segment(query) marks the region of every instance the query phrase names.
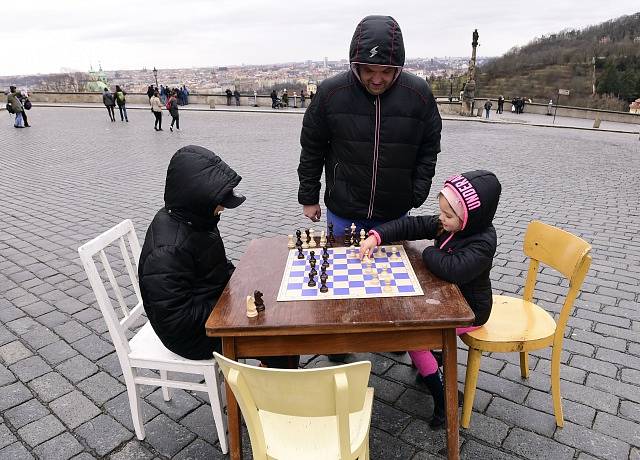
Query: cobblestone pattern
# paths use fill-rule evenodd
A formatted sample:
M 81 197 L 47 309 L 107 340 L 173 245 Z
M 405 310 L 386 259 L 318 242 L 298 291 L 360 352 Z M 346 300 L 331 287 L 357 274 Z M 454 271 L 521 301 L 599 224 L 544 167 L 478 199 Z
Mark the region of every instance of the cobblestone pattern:
M 154 388 L 143 391 L 147 439 L 135 440 L 121 373 L 110 338 L 77 255 L 77 247 L 123 219 L 132 218 L 141 240 L 154 213 L 161 207 L 166 167 L 174 150 L 191 142 L 214 149 L 245 178 L 240 187 L 249 199 L 242 207 L 224 213 L 220 228 L 230 257 L 237 261 L 251 238 L 289 233 L 305 224 L 296 197 L 300 114 L 183 112 L 180 132 L 153 132 L 153 116 L 146 111 L 130 111 L 130 123 L 109 123 L 103 109 L 38 108 L 30 113 L 31 129 L 15 130 L 5 118 L 0 146 L 0 205 L 3 211 L 0 228 L 0 458 L 222 458 L 205 396 L 176 390 L 173 402 L 166 404 Z M 640 180 L 640 142 L 632 135 L 449 121 L 444 124 L 442 148 L 433 193 L 419 213 L 435 211 L 435 190 L 451 173 L 480 168 L 494 170 L 503 184 L 502 200 L 495 221 L 500 241 L 492 275 L 495 293 L 521 294 L 527 267 L 521 247 L 526 225 L 536 218 L 578 234 L 593 244 L 593 264 L 568 323 L 561 367 L 565 428 L 555 428 L 549 391 L 550 351 L 531 353 L 529 380 L 519 378 L 517 355 L 495 354 L 483 357 L 471 429 L 461 430 L 462 458 L 530 458 L 638 458 L 640 442 L 640 213 L 637 190 Z M 432 433 L 426 424 L 433 403 L 426 389 L 416 382 L 407 355 L 357 354 L 347 360 L 371 359 L 376 397 L 371 436 L 372 459 L 440 459 L 445 442 L 443 432 Z M 546 267 L 541 272 L 535 299 L 555 315 L 568 284 Z M 459 381 L 464 379 L 466 349 L 459 344 Z M 326 357 L 304 357 L 308 366 L 326 365 Z

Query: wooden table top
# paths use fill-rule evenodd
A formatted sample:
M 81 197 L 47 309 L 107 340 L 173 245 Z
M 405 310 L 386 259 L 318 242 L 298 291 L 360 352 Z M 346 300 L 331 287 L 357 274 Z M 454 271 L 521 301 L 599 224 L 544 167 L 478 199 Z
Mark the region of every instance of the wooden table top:
M 206 323 L 206 333 L 211 336 L 254 336 L 346 333 L 357 332 L 389 331 L 390 327 L 399 330 L 452 327 L 459 327 L 472 324 L 474 315 L 457 287 L 434 276 L 425 267 L 421 257 L 423 249 L 430 243 L 424 240 L 403 243 L 414 270 L 424 292 L 424 296 L 413 296 L 358 299 L 343 299 L 276 302 L 288 255 L 287 238 L 283 236 L 251 241 Z M 266 309 L 253 319 L 246 316 L 246 297 L 256 290 L 261 290 Z

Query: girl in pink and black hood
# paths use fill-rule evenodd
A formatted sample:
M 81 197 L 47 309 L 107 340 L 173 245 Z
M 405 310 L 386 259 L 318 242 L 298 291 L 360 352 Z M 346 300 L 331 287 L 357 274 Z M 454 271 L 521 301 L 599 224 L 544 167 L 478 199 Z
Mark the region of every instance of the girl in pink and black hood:
M 412 216 L 391 221 L 372 229 L 360 249 L 361 256 L 384 242 L 405 240 L 434 239 L 434 245 L 426 248 L 422 256 L 425 265 L 433 274 L 446 281 L 457 284 L 466 300 L 475 314 L 474 326 L 457 329 L 458 335 L 477 328 L 488 320 L 492 304 L 492 290 L 489 276 L 497 245 L 496 231 L 492 224 L 501 192 L 501 185 L 496 176 L 489 171 L 477 170 L 454 176 L 446 180 L 443 188 L 438 195 L 440 214 L 431 216 Z M 408 352 L 422 379 L 427 385 L 434 399 L 434 414 L 429 426 L 435 429 L 444 426 L 444 392 L 437 361 L 429 350 L 417 350 Z

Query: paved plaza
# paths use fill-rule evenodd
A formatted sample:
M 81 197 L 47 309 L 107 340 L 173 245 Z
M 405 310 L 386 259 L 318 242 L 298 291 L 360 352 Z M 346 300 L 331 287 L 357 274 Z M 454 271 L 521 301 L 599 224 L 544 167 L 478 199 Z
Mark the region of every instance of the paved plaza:
M 220 229 L 230 258 L 237 261 L 252 238 L 292 233 L 297 227 L 307 226 L 296 200 L 301 113 L 244 113 L 229 111 L 182 111 L 180 132 L 169 133 L 167 116 L 163 133 L 154 132 L 152 114 L 147 110 L 130 110 L 128 123 L 110 123 L 104 108 L 34 108 L 28 115 L 33 128 L 14 130 L 6 112 L 0 112 L 0 209 L 0 436 L 0 458 L 216 459 L 225 457 L 220 451 L 210 408 L 204 394 L 175 390 L 173 402 L 165 403 L 158 388 L 145 391 L 146 440 L 135 439 L 121 370 L 103 319 L 78 258 L 77 247 L 126 218 L 133 220 L 141 243 L 150 220 L 163 203 L 163 187 L 168 161 L 177 148 L 197 143 L 215 151 L 244 177 L 238 189 L 248 196 L 245 205 L 223 213 Z M 550 391 L 550 349 L 531 353 L 529 380 L 520 379 L 518 354 L 483 355 L 470 430 L 461 430 L 461 457 L 471 459 L 640 459 L 640 199 L 640 145 L 638 135 L 516 125 L 446 120 L 433 191 L 419 213 L 435 212 L 438 186 L 451 174 L 472 169 L 492 169 L 503 183 L 503 194 L 495 221 L 500 243 L 492 272 L 494 293 L 522 294 L 527 267 L 521 246 L 527 223 L 536 218 L 579 235 L 593 244 L 593 263 L 568 323 L 561 367 L 565 427 L 555 428 Z M 417 382 L 407 354 L 356 354 L 347 360 L 372 360 L 371 382 L 376 396 L 371 432 L 371 459 L 422 460 L 438 458 L 445 445 L 444 431 L 431 432 L 427 422 L 432 403 L 426 388 Z M 557 314 L 567 287 L 555 271 L 542 269 L 535 296 L 540 305 Z M 466 348 L 459 340 L 459 382 L 464 382 Z M 326 365 L 326 356 L 304 356 L 305 366 Z M 245 432 L 244 448 L 248 459 L 251 451 Z M 264 260 L 265 269 L 281 269 Z

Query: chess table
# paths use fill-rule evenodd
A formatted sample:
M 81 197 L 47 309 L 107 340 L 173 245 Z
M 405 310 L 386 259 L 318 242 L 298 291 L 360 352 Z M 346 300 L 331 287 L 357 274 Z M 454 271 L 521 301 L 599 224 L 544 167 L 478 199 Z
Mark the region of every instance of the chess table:
M 422 295 L 357 298 L 352 297 L 325 299 L 277 301 L 290 253 L 285 236 L 251 241 L 206 323 L 207 335 L 222 337 L 223 354 L 231 359 L 299 354 L 332 354 L 352 352 L 387 352 L 396 350 L 443 349 L 447 422 L 447 452 L 450 459 L 459 459 L 459 443 L 457 401 L 457 349 L 455 328 L 472 325 L 474 315 L 457 287 L 435 277 L 425 268 L 421 258 L 422 251 L 427 245 L 426 241 L 406 242 L 393 245 L 402 246 L 422 291 Z M 241 459 L 240 416 L 238 405 L 231 390 L 227 388 L 230 455 L 232 459 Z M 246 296 L 253 294 L 254 290 L 262 290 L 266 309 L 253 319 L 246 316 Z

